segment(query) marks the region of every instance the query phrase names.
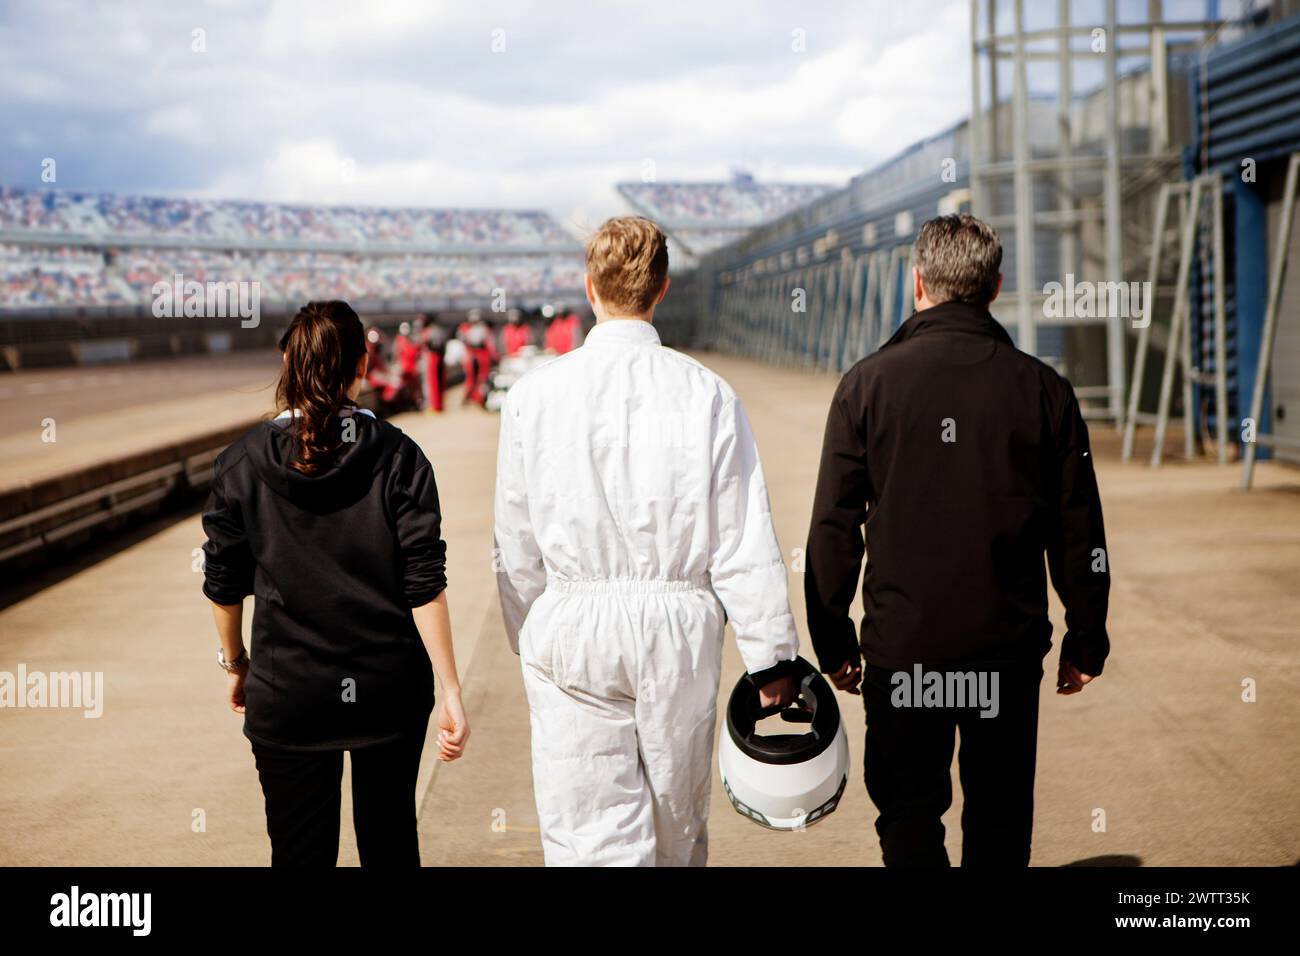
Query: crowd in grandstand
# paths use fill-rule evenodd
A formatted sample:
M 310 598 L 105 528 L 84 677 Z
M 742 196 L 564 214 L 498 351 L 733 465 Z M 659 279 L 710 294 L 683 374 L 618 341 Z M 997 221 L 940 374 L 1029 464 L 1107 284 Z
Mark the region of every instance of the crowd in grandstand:
M 105 270 L 102 252 L 77 248 L 46 248 L 0 243 L 0 307 L 20 308 L 64 304 L 85 304 L 108 305 L 128 303 L 135 300 L 135 295 L 123 278 Z
M 508 296 L 541 296 L 578 290 L 583 278 L 576 244 L 546 212 L 533 211 L 396 208 L 280 204 L 220 200 L 156 198 L 0 187 L 0 308 L 147 304 L 154 285 L 179 273 L 188 281 L 258 281 L 262 301 L 298 302 L 312 298 L 393 299 L 490 296 L 503 289 Z M 51 236 L 67 237 L 67 246 L 48 245 Z
M 763 223 L 816 198 L 833 187 L 819 184 L 757 183 L 746 177 L 740 177 L 730 182 L 704 183 L 625 183 L 618 187 L 623 194 L 646 214 L 670 228 L 682 226 L 702 227 L 751 226 Z
M 489 296 L 500 288 L 513 296 L 540 296 L 577 291 L 584 271 L 574 242 L 547 213 L 536 211 L 433 209 L 279 204 L 222 200 L 157 198 L 0 187 L 0 232 L 9 243 L 0 246 L 0 308 L 147 304 L 155 283 L 182 274 L 188 281 L 258 281 L 262 302 L 298 302 L 314 298 L 393 299 Z M 699 253 L 731 241 L 745 230 L 811 200 L 829 188 L 818 185 L 756 182 L 740 175 L 726 183 L 628 183 L 618 188 L 648 215 L 680 230 L 679 239 L 688 250 Z M 68 235 L 68 246 L 41 245 L 38 241 L 53 235 Z
M 580 257 L 568 254 L 498 256 L 374 255 L 313 251 L 227 251 L 215 249 L 132 247 L 99 250 L 81 247 L 42 247 L 2 243 L 0 253 L 0 306 L 11 308 L 144 304 L 151 301 L 154 284 L 181 274 L 185 280 L 258 282 L 262 302 L 297 302 L 313 299 L 419 299 L 453 297 L 490 297 L 500 288 L 508 297 L 541 296 L 581 289 L 583 273 Z
M 751 229 L 812 201 L 835 187 L 820 184 L 758 183 L 748 174 L 737 173 L 730 182 L 645 182 L 620 184 L 617 189 L 640 212 L 659 222 L 680 247 L 689 254 L 698 255 L 711 251 L 738 239 Z
M 572 239 L 546 212 L 526 210 L 448 209 L 309 205 L 130 196 L 0 187 L 0 232 L 74 233 L 109 239 L 114 236 L 201 239 L 206 241 L 415 245 L 423 248 L 492 247 L 532 249 L 573 243 Z

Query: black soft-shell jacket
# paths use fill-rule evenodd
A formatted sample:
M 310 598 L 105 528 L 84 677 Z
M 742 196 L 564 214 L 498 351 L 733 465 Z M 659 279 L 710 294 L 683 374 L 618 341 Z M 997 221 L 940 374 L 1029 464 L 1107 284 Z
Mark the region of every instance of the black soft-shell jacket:
M 440 507 L 432 468 L 418 446 L 396 427 L 359 412 L 338 419 L 334 427 L 350 429 L 332 466 L 314 478 L 290 468 L 294 447 L 287 418 L 257 425 L 219 455 L 202 524 L 206 533 L 204 594 L 219 604 L 236 604 L 249 594 L 255 595 L 244 733 L 255 742 L 297 749 L 353 749 L 387 741 L 421 729 L 433 707 L 433 675 L 410 610 L 435 598 L 446 586 Z
M 1099 675 L 1110 647 L 1105 627 L 1109 586 L 1109 559 L 1087 430 L 1069 382 L 1044 363 L 1019 350 L 986 309 L 949 302 L 912 315 L 880 350 L 856 364 L 843 376 L 829 411 L 807 552 L 806 597 L 810 634 L 824 672 L 859 659 L 859 642 L 849 615 L 865 549 L 868 559 L 862 583 L 865 613 L 859 637 L 866 663 L 893 669 L 1039 662 L 1051 647 L 1044 555 L 1067 614 L 1062 655 L 1089 675 Z

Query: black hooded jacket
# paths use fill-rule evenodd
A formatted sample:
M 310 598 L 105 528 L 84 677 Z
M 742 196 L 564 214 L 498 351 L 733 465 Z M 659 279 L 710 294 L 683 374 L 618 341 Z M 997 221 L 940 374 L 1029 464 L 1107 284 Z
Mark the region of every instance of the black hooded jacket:
M 849 614 L 866 550 L 860 647 L 867 663 L 892 669 L 1011 664 L 1040 660 L 1051 647 L 1044 555 L 1067 614 L 1062 655 L 1088 675 L 1099 675 L 1110 647 L 1105 626 L 1109 586 L 1109 560 L 1087 430 L 1070 383 L 1043 362 L 1016 349 L 1009 335 L 984 308 L 949 302 L 913 314 L 881 349 L 851 367 L 840 382 L 829 412 L 807 550 L 806 599 L 810 634 L 823 672 L 859 659 L 859 642 Z
M 433 707 L 433 674 L 410 610 L 431 601 L 446 587 L 440 508 L 432 467 L 417 445 L 396 427 L 361 413 L 346 414 L 334 423 L 346 439 L 331 466 L 313 478 L 292 469 L 293 439 L 287 417 L 259 424 L 227 448 L 216 460 L 210 496 L 201 520 L 206 534 L 204 594 L 221 605 L 237 604 L 250 593 L 255 596 L 244 733 L 255 742 L 297 749 L 355 749 L 420 730 Z

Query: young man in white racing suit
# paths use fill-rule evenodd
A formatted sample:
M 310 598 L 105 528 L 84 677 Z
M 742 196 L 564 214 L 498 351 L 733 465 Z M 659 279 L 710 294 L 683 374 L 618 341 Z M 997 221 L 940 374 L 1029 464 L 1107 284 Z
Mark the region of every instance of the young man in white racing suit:
M 581 347 L 526 374 L 508 392 L 501 419 L 495 504 L 497 576 L 506 631 L 521 660 L 530 711 L 534 786 L 547 865 L 704 865 L 707 855 L 707 827 L 723 628 L 730 618 L 743 662 L 766 705 L 791 703 L 797 691 L 788 669 L 799 648 L 788 600 L 786 570 L 774 531 L 762 468 L 746 415 L 731 386 L 701 364 L 660 344 L 652 314 L 668 290 L 668 256 L 665 235 L 651 220 L 627 216 L 606 222 L 588 242 L 586 290 L 598 322 Z

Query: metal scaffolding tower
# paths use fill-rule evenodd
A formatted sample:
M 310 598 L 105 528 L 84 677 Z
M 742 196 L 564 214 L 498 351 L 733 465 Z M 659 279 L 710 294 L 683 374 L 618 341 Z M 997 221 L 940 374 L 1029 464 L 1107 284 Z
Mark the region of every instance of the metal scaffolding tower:
M 1122 423 L 1125 412 L 1127 347 L 1134 316 L 1121 314 L 1047 315 L 1048 283 L 1124 283 L 1146 279 L 1145 251 L 1150 234 L 1148 201 L 1136 202 L 1158 184 L 1178 178 L 1180 137 L 1171 129 L 1170 53 L 1194 50 L 1217 25 L 1213 0 L 1204 3 L 1205 19 L 1163 20 L 1165 0 L 1124 4 L 1122 18 L 1119 0 L 1102 0 L 1100 22 L 1086 19 L 1099 4 L 1059 0 L 971 0 L 972 90 L 970 185 L 973 211 L 1000 231 L 1011 261 L 1004 263 L 1004 291 L 994 310 L 1015 332 L 1020 349 L 1064 362 L 1088 414 Z M 1066 327 L 1064 355 L 1047 354 L 1041 329 L 1050 326 Z

